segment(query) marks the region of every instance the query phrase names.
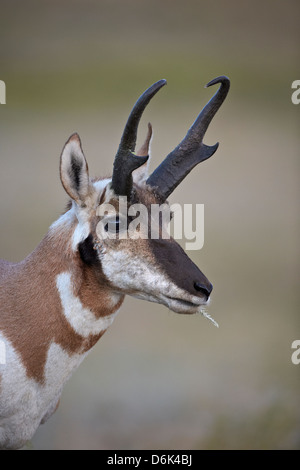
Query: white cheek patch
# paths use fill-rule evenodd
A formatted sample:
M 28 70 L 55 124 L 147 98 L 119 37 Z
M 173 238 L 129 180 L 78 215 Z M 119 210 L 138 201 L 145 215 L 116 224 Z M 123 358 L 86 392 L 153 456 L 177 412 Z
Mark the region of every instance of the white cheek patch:
M 163 304 L 175 312 L 180 313 L 199 313 L 204 317 L 212 322 L 216 326 L 218 326 L 217 322 L 207 313 L 203 304 L 208 305 L 208 303 L 202 301 L 197 297 L 190 294 L 179 287 L 164 273 L 158 269 L 152 264 L 130 254 L 124 251 L 120 251 L 98 250 L 98 254 L 102 264 L 102 269 L 105 275 L 111 282 L 115 286 L 125 291 L 129 291 L 131 295 L 137 298 Z
M 167 292 L 171 295 L 178 296 L 184 294 L 184 292 L 169 280 L 169 278 L 159 271 L 154 268 L 156 267 L 145 262 L 140 258 L 135 257 L 123 251 L 107 251 L 103 252 L 100 254 L 102 265 L 102 269 L 107 278 L 115 285 L 125 290 L 128 289 L 132 289 L 139 292 L 139 296 L 146 299 L 153 296 L 158 297 L 161 292 Z
M 75 252 L 77 249 L 78 245 L 88 237 L 90 233 L 90 226 L 88 222 L 84 222 L 86 223 L 78 223 L 73 234 L 72 239 L 72 250 Z
M 71 273 L 65 272 L 58 275 L 56 279 L 56 284 L 60 297 L 63 310 L 63 314 L 76 333 L 85 338 L 89 337 L 91 335 L 96 335 L 110 327 L 117 313 L 116 313 L 103 317 L 97 319 L 93 312 L 83 306 L 79 298 L 74 295 L 72 286 Z

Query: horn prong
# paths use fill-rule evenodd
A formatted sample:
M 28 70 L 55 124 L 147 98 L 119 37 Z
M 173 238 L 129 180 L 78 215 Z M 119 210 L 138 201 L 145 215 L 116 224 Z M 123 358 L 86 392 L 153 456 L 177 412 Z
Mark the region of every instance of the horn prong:
M 157 92 L 166 84 L 166 80 L 159 80 L 146 90 L 140 97 L 135 104 L 129 116 L 123 133 L 118 151 L 115 157 L 112 180 L 112 188 L 117 195 L 125 195 L 130 197 L 132 185 L 132 172 L 146 162 L 148 158 L 148 155 L 135 155 L 135 149 L 138 126 L 143 113 L 147 105 Z M 150 142 L 151 135 L 150 134 L 149 140 Z M 149 128 L 148 130 L 148 137 L 149 135 Z
M 139 149 L 137 152 L 137 155 L 140 156 L 149 156 L 149 149 L 150 143 L 152 136 L 152 127 L 151 123 L 148 123 L 148 130 L 146 138 L 143 144 Z
M 202 110 L 182 141 L 164 160 L 150 176 L 147 180 L 147 184 L 155 188 L 163 200 L 167 198 L 187 175 L 196 165 L 212 156 L 218 148 L 218 143 L 213 146 L 208 146 L 203 143 L 203 138 L 210 123 L 227 96 L 230 86 L 230 80 L 225 76 L 220 76 L 209 82 L 206 86 L 207 87 L 220 83 L 219 89 Z

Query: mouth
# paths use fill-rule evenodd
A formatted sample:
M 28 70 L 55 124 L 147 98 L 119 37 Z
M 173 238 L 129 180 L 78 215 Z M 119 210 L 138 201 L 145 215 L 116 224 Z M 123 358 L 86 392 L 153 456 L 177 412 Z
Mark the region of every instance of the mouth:
M 190 314 L 200 314 L 209 320 L 217 327 L 219 327 L 218 323 L 212 318 L 210 314 L 208 314 L 205 308 L 209 303 L 210 298 L 206 301 L 196 298 L 194 302 L 185 300 L 183 299 L 166 296 L 164 296 L 164 303 L 173 311 L 177 313 Z
M 209 303 L 210 299 L 204 300 L 194 296 L 189 300 L 184 299 L 161 294 L 159 297 L 149 294 L 135 292 L 130 295 L 139 299 L 145 300 L 156 303 L 159 303 L 167 307 L 171 310 L 176 313 L 183 314 L 201 314 L 205 318 L 212 322 L 214 326 L 219 327 L 218 323 L 207 312 L 205 308 Z
M 197 309 L 201 306 L 207 303 L 202 301 L 197 302 L 193 302 L 179 298 L 167 296 L 165 296 L 165 299 L 168 304 L 174 306 L 187 311 L 187 313 L 196 313 Z

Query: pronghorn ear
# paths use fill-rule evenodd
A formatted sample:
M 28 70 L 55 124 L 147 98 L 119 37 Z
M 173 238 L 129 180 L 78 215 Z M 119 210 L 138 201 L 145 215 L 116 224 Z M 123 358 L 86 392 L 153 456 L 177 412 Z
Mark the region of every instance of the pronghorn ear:
M 80 205 L 83 205 L 89 193 L 90 187 L 90 183 L 87 162 L 83 153 L 80 139 L 78 134 L 74 133 L 66 143 L 61 155 L 60 164 L 60 173 L 61 181 L 65 190 L 72 199 Z

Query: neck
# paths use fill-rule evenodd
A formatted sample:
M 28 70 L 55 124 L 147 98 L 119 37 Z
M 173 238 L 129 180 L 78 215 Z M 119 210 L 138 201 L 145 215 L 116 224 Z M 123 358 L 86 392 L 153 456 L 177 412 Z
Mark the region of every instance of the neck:
M 10 304 L 7 311 L 15 311 L 13 322 L 8 318 L 4 327 L 4 332 L 14 348 L 20 355 L 28 377 L 34 379 L 41 384 L 47 382 L 47 375 L 51 376 L 59 366 L 54 356 L 59 349 L 64 356 L 64 368 L 68 369 L 67 357 L 72 370 L 79 364 L 84 356 L 99 339 L 111 324 L 124 299 L 123 295 L 113 292 L 106 283 L 104 278 L 91 267 L 86 265 L 81 259 L 78 250 L 74 250 L 74 239 L 78 234 L 78 222 L 68 213 L 51 226 L 50 230 L 34 252 L 23 261 L 14 267 L 12 274 L 7 281 L 11 286 Z M 18 338 L 15 337 L 15 330 L 20 332 Z M 16 302 L 16 291 L 18 296 L 18 302 Z M 66 375 L 65 369 L 62 376 Z

